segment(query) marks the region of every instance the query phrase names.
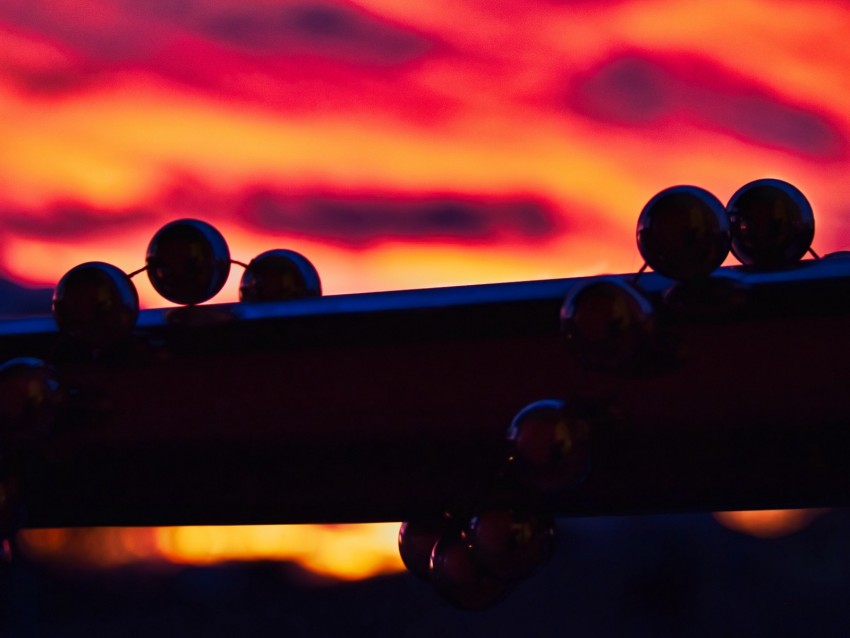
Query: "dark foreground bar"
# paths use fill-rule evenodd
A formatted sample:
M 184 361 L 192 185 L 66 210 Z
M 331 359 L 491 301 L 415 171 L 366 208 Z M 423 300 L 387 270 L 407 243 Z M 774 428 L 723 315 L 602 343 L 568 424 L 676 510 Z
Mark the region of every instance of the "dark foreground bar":
M 791 271 L 763 274 L 724 269 L 718 272 L 746 301 L 725 307 L 723 297 L 694 302 L 683 310 L 665 308 L 660 297 L 671 281 L 651 273 L 637 283 L 665 317 L 664 341 L 676 360 L 669 365 L 628 376 L 584 370 L 569 351 L 559 330 L 559 307 L 577 279 L 331 297 L 287 303 L 231 305 L 144 311 L 132 341 L 94 360 L 57 336 L 51 317 L 0 322 L 0 361 L 19 355 L 51 358 L 70 387 L 79 389 L 75 411 L 25 464 L 23 488 L 29 526 L 218 524 L 406 520 L 422 514 L 471 506 L 487 496 L 502 465 L 504 433 L 513 416 L 528 403 L 550 397 L 609 405 L 622 417 L 599 425 L 592 434 L 593 469 L 586 483 L 553 499 L 556 511 L 568 515 L 847 505 L 850 496 L 850 260 L 838 258 L 804 263 Z

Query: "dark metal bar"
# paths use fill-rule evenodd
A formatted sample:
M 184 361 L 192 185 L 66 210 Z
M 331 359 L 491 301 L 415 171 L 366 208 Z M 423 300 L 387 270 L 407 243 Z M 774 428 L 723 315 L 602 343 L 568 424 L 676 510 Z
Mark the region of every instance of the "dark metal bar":
M 94 358 L 59 337 L 50 318 L 0 321 L 0 361 L 18 355 L 50 358 L 77 394 L 78 407 L 26 462 L 23 487 L 29 526 L 214 524 L 402 520 L 445 509 L 468 508 L 488 496 L 502 463 L 504 433 L 514 414 L 533 400 L 562 397 L 613 406 L 622 418 L 599 425 L 592 434 L 593 470 L 584 485 L 555 497 L 551 505 L 563 515 L 842 505 L 850 502 L 850 372 L 850 260 L 822 258 L 776 274 L 722 268 L 717 276 L 732 280 L 748 299 L 741 309 L 677 312 L 663 305 L 662 294 L 672 282 L 649 272 L 637 284 L 662 312 L 666 337 L 680 356 L 670 367 L 627 377 L 585 371 L 568 350 L 559 331 L 559 306 L 576 279 L 330 297 L 285 303 L 226 305 L 143 311 L 134 339 Z

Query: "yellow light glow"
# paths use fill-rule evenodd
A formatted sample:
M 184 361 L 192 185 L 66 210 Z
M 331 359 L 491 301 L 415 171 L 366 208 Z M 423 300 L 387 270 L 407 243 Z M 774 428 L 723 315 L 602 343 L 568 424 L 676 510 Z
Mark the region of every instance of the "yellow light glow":
M 291 561 L 316 574 L 335 580 L 356 580 L 404 570 L 397 548 L 398 522 L 360 525 L 220 526 L 146 528 L 106 528 L 25 530 L 19 534 L 20 543 L 27 554 L 38 559 L 55 561 L 90 568 L 114 567 L 149 562 L 208 565 L 231 561 Z

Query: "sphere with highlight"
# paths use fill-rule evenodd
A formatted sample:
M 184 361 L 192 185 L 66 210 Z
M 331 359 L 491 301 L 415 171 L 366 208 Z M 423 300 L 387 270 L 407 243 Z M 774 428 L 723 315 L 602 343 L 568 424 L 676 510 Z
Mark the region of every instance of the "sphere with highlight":
M 510 581 L 526 578 L 552 555 L 555 538 L 555 529 L 552 517 L 541 512 L 524 509 L 491 508 L 482 511 L 471 518 L 467 534 L 475 561 L 486 570 L 502 579 Z
M 155 290 L 166 299 L 178 304 L 189 305 L 199 304 L 214 297 L 224 285 L 229 275 L 231 262 L 229 248 L 220 232 L 208 223 L 193 219 L 181 219 L 163 226 L 154 236 L 148 246 L 146 260 L 148 276 Z
M 731 241 L 730 226 L 725 207 L 715 196 L 703 189 L 692 186 L 676 186 L 660 192 L 647 203 L 640 214 L 637 227 L 637 243 L 640 254 L 653 270 L 665 276 L 682 281 L 706 277 L 721 265 L 729 253 Z
M 248 265 L 241 279 L 239 293 L 241 302 L 281 301 L 321 296 L 322 292 L 320 279 L 317 271 L 311 262 L 302 255 L 294 251 L 282 249 L 278 249 L 265 252 L 254 258 Z
M 774 179 L 761 179 L 746 184 L 733 195 L 727 206 L 732 228 L 732 252 L 742 264 L 763 270 L 781 269 L 795 264 L 808 252 L 814 237 L 815 228 L 813 211 L 810 203 L 800 190 L 785 181 Z
M 528 405 L 515 416 L 507 432 L 508 458 L 513 475 L 522 484 L 545 493 L 554 493 L 577 486 L 584 481 L 590 470 L 591 459 L 590 444 L 590 424 L 588 419 L 570 410 L 565 402 L 560 400 L 543 400 Z
M 117 267 L 103 262 L 88 262 L 75 267 L 66 273 L 60 280 L 53 293 L 52 310 L 57 326 L 61 332 L 94 348 L 106 347 L 126 338 L 134 329 L 139 312 L 139 298 L 135 287 L 127 275 Z
M 652 349 L 655 339 L 655 321 L 652 305 L 632 286 L 617 278 L 607 277 L 586 280 L 576 284 L 569 290 L 561 309 L 561 328 L 570 349 L 584 366 L 593 369 L 618 372 L 626 371 L 640 365 Z
M 430 560 L 433 548 L 439 539 L 448 529 L 449 520 L 445 517 L 434 517 L 405 522 L 400 525 L 398 540 L 400 557 L 409 572 L 425 580 L 430 580 Z
M 460 608 L 470 610 L 480 610 L 492 606 L 506 594 L 509 582 L 489 572 L 476 562 L 468 542 L 459 534 L 444 534 L 433 547 L 430 563 L 430 581 L 440 595 L 452 604 Z

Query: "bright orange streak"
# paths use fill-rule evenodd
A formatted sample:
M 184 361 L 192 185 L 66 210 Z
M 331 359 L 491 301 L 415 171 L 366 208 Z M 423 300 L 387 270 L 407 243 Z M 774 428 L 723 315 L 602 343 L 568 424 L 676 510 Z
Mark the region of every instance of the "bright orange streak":
M 19 539 L 25 552 L 34 558 L 92 568 L 116 567 L 129 564 L 158 562 L 207 565 L 230 561 L 274 560 L 295 562 L 307 570 L 324 577 L 340 580 L 357 580 L 404 570 L 397 549 L 398 522 L 377 524 L 328 526 L 317 525 L 133 528 L 105 528 L 29 530 L 19 533 Z
M 792 534 L 805 528 L 817 517 L 827 511 L 822 509 L 797 509 L 793 510 L 770 510 L 718 512 L 714 514 L 716 520 L 728 528 L 738 532 L 761 538 L 777 538 Z
M 517 130 L 510 117 L 500 119 L 498 144 L 492 128 L 480 130 L 466 121 L 440 129 L 424 129 L 379 119 L 367 114 L 347 114 L 343 119 L 326 115 L 283 119 L 274 113 L 178 95 L 170 88 L 151 81 L 135 81 L 104 92 L 88 94 L 61 102 L 33 103 L 10 94 L 0 96 L 6 115 L 0 122 L 7 159 L 0 158 L 0 176 L 16 186 L 11 198 L 25 197 L 23 190 L 41 194 L 45 203 L 61 195 L 99 205 L 134 204 L 146 188 L 164 189 L 181 173 L 202 176 L 225 190 L 264 181 L 296 188 L 326 183 L 342 187 L 390 187 L 398 190 L 503 193 L 522 191 L 563 194 L 568 192 L 605 195 L 600 187 L 613 180 L 632 181 L 588 147 L 597 143 L 552 116 L 526 131 Z

